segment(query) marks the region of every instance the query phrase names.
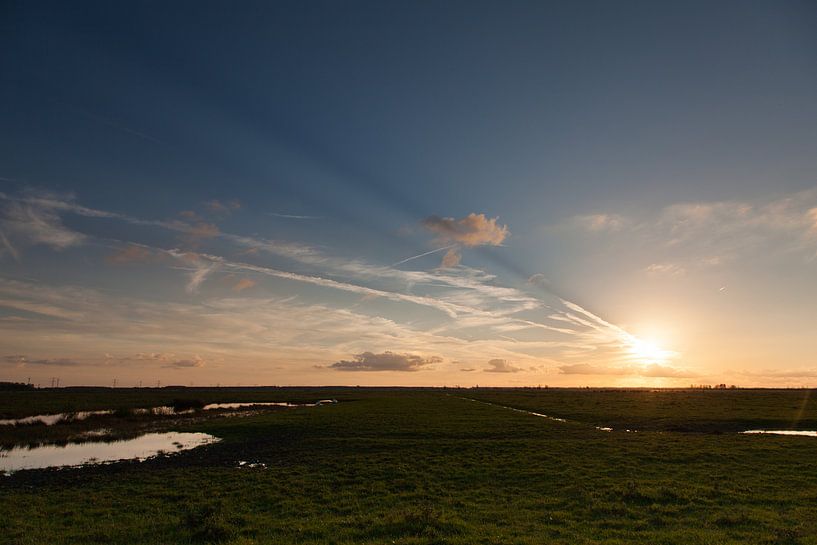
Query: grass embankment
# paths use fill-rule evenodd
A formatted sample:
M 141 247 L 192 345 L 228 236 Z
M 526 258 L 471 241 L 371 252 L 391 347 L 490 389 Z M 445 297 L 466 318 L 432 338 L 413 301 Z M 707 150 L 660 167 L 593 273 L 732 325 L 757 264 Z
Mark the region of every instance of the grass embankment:
M 354 401 L 326 407 L 297 409 L 244 418 L 206 421 L 194 428 L 224 438 L 223 442 L 161 460 L 73 470 L 25 472 L 0 480 L 0 542 L 17 544 L 64 543 L 158 544 L 219 542 L 236 544 L 375 543 L 662 544 L 817 543 L 817 442 L 810 438 L 704 434 L 599 432 L 584 424 L 560 423 L 436 393 L 414 392 L 391 395 L 375 391 Z M 266 469 L 237 468 L 238 460 L 266 463 Z

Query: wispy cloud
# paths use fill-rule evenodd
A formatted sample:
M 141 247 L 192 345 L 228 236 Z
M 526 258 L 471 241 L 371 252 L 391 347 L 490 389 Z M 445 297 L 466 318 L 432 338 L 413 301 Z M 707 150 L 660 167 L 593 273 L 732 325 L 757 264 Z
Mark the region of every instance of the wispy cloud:
M 391 267 L 395 267 L 416 259 L 418 259 L 430 255 L 443 251 L 447 250 L 452 249 L 457 246 L 457 244 L 454 244 L 438 248 L 416 255 L 409 257 L 399 261 L 392 264 Z M 445 263 L 445 258 L 443 260 Z M 459 260 L 456 261 L 459 263 Z
M 287 219 L 308 220 L 312 220 L 323 219 L 322 216 L 305 215 L 285 214 L 281 213 L 269 212 L 269 215 L 276 217 Z
M 477 350 L 489 351 L 506 361 L 514 361 L 520 372 L 536 372 L 536 364 L 613 354 L 626 361 L 631 335 L 575 304 L 538 290 L 535 296 L 525 290 L 501 285 L 494 275 L 467 266 L 429 270 L 404 270 L 328 255 L 317 248 L 302 244 L 210 231 L 207 235 L 238 248 L 253 251 L 253 260 L 268 254 L 291 261 L 307 273 L 233 260 L 211 253 L 186 249 L 167 249 L 126 241 L 121 242 L 121 249 L 107 259 L 113 263 L 125 263 L 167 256 L 178 262 L 188 277 L 184 290 L 191 294 L 201 292 L 208 278 L 215 273 L 261 275 L 359 295 L 366 298 L 416 305 L 441 311 L 439 315 L 430 315 L 424 329 L 407 328 L 393 321 L 382 322 L 389 331 L 369 345 L 390 349 L 388 339 L 398 330 L 415 341 L 404 343 L 410 354 L 417 339 L 423 339 L 426 347 L 438 346 L 445 356 L 454 355 L 473 366 L 481 360 Z M 427 227 L 450 243 L 431 252 L 450 251 L 464 246 L 501 244 L 509 230 L 483 215 L 472 214 L 461 220 L 439 218 L 427 220 Z M 59 218 L 59 213 L 79 214 L 86 217 L 113 219 L 131 224 L 163 228 L 173 232 L 192 233 L 203 219 L 193 211 L 181 220 L 149 220 L 83 207 L 72 199 L 62 200 L 55 195 L 16 198 L 48 210 Z M 0 305 L 42 315 L 75 320 L 78 306 L 57 301 L 4 296 L 0 289 Z M 245 278 L 231 287 L 237 292 L 249 288 L 251 280 Z M 337 340 L 336 349 L 349 344 L 348 340 Z M 451 267 L 459 260 L 456 254 L 446 263 Z M 330 338 L 336 337 L 322 329 L 322 334 Z M 218 330 L 227 326 L 220 323 L 213 326 Z M 335 323 L 336 331 L 348 331 Z M 535 274 L 531 282 L 541 280 Z M 264 289 L 276 289 L 272 283 Z M 348 333 L 360 336 L 360 330 Z
M 43 366 L 68 367 L 80 365 L 77 361 L 69 358 L 30 358 L 24 355 L 9 355 L 2 358 L 3 362 L 12 364 L 16 366 L 26 366 L 28 365 Z
M 221 215 L 227 215 L 240 209 L 241 209 L 241 203 L 235 199 L 224 201 L 213 199 L 203 203 L 203 208 L 214 214 Z
M 682 270 L 691 271 L 720 266 L 732 261 L 762 252 L 766 255 L 783 252 L 800 253 L 812 258 L 817 250 L 817 187 L 791 194 L 752 201 L 730 200 L 675 203 L 660 209 L 655 213 L 627 216 L 611 212 L 575 217 L 568 223 L 590 233 L 613 232 L 631 245 L 635 244 L 654 254 L 662 254 L 668 257 L 647 267 L 647 272 L 667 276 L 680 276 Z
M 629 220 L 617 214 L 599 213 L 600 214 L 581 215 L 577 216 L 572 220 L 575 224 L 582 228 L 592 232 L 615 232 L 624 228 L 630 224 Z
M 0 229 L 3 233 L 3 245 L 15 259 L 19 259 L 19 253 L 10 240 L 15 240 L 24 245 L 44 245 L 60 250 L 81 244 L 85 238 L 83 234 L 68 228 L 64 225 L 60 216 L 55 209 L 38 205 L 36 199 L 40 199 L 40 194 L 30 192 L 26 194 L 35 201 L 9 199 L 6 195 L 0 194 L 3 201 L 0 207 Z
M 196 368 L 200 368 L 205 366 L 205 360 L 198 356 L 193 357 L 195 358 L 189 359 L 178 359 L 170 361 L 164 363 L 163 367 L 170 368 L 181 369 Z
M 257 282 L 254 280 L 246 278 L 241 278 L 232 288 L 232 290 L 238 292 L 251 288 L 255 286 Z
M 158 255 L 151 249 L 143 245 L 131 244 L 127 244 L 122 248 L 118 249 L 106 258 L 107 263 L 122 265 L 120 264 L 126 264 L 142 262 L 148 262 L 157 259 Z
M 517 373 L 523 371 L 523 369 L 510 364 L 507 360 L 503 359 L 492 359 L 488 361 L 490 367 L 485 369 L 486 372 L 497 373 Z
M 651 364 L 642 366 L 630 365 L 622 366 L 598 365 L 583 363 L 559 366 L 559 371 L 563 374 L 569 375 L 622 376 L 635 376 L 661 378 L 691 378 L 697 376 L 696 374 L 684 369 L 679 369 L 671 366 L 658 364 Z

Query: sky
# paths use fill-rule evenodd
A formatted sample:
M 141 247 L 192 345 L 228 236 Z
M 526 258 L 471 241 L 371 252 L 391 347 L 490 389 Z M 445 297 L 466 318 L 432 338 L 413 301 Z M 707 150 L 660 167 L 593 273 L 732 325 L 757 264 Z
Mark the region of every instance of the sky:
M 0 5 L 0 380 L 67 385 L 242 385 L 681 386 L 724 383 L 745 386 L 817 386 L 817 7 L 804 2 L 455 2 L 5 2 Z

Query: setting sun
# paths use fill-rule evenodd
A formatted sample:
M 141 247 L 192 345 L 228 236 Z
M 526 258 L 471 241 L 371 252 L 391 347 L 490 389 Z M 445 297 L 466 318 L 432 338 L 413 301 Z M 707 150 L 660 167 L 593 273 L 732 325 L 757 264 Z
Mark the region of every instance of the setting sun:
M 664 363 L 670 359 L 674 354 L 672 351 L 664 349 L 655 340 L 647 340 L 632 336 L 630 340 L 630 353 L 641 363 Z

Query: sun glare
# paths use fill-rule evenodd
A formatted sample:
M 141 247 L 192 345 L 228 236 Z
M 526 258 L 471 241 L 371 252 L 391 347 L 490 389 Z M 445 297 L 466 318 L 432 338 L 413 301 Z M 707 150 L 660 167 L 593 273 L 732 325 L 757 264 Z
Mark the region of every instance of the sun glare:
M 630 353 L 642 363 L 663 363 L 670 359 L 674 352 L 664 349 L 654 341 L 642 339 L 632 336 L 630 340 Z

